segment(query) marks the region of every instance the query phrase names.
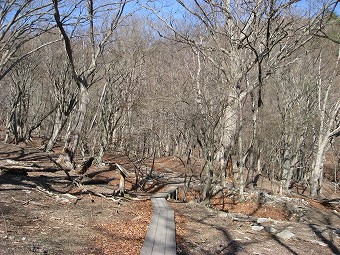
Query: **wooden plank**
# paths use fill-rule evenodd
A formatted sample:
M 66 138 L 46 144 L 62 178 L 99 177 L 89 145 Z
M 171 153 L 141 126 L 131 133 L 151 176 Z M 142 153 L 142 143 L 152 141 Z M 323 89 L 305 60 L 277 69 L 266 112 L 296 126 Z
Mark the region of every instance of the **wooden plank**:
M 171 255 L 176 254 L 176 232 L 175 228 L 174 211 L 172 210 L 168 210 L 167 213 L 167 217 L 168 217 L 166 229 L 167 229 L 167 234 L 165 251 L 164 255 Z
M 158 209 L 158 200 L 153 198 L 151 200 L 153 208 L 155 209 L 153 210 Z
M 155 211 L 168 210 L 172 208 L 168 205 L 168 204 L 166 200 L 163 198 L 152 198 L 152 202 L 154 210 Z
M 165 199 L 163 198 L 157 198 L 158 204 L 159 209 L 167 209 L 167 203 Z
M 174 215 L 174 211 L 169 205 L 164 196 L 163 192 L 160 196 L 153 196 L 151 199 L 154 210 L 153 215 L 150 222 L 143 246 L 141 251 L 141 255 L 176 255 L 176 239 Z
M 152 255 L 163 255 L 165 251 L 166 240 L 167 236 L 166 235 L 166 231 L 167 219 L 166 214 L 162 213 L 159 213 L 159 218 L 157 226 L 157 231 L 154 242 L 154 246 L 152 251 Z
M 153 246 L 154 246 L 155 238 L 157 234 L 158 223 L 159 217 L 159 213 L 154 213 L 151 219 L 147 232 L 143 246 L 141 251 L 141 255 L 148 255 L 152 254 Z
M 152 196 L 152 198 L 165 198 L 166 199 L 169 195 L 169 193 L 165 192 L 161 192 L 159 193 L 158 193 Z
M 174 185 L 171 186 L 166 190 L 158 193 L 152 196 L 154 198 L 163 198 L 167 199 L 169 198 L 176 199 L 177 201 L 178 186 Z

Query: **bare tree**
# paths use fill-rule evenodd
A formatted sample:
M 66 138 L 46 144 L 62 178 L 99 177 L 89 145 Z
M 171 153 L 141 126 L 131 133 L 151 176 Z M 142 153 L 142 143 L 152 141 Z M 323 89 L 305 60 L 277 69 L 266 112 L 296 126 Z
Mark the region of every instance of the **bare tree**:
M 46 94 L 42 93 L 41 89 L 42 83 L 41 77 L 39 74 L 40 69 L 38 60 L 41 56 L 36 54 L 32 54 L 16 65 L 5 79 L 11 88 L 11 99 L 10 97 L 11 109 L 7 121 L 6 127 L 7 131 L 6 133 L 5 142 L 9 142 L 11 134 L 13 134 L 15 143 L 23 142 L 31 139 L 33 132 L 38 128 L 40 128 L 44 120 L 52 114 L 56 108 L 55 105 L 51 104 L 46 98 Z
M 71 156 L 72 161 L 76 152 L 85 119 L 89 97 L 88 89 L 92 86 L 101 56 L 105 47 L 110 40 L 113 33 L 123 19 L 123 13 L 127 1 L 123 0 L 119 1 L 110 1 L 103 3 L 96 3 L 92 0 L 87 0 L 85 8 L 87 14 L 82 13 L 83 9 L 81 5 L 83 2 L 76 3 L 71 6 L 65 2 L 67 9 L 75 10 L 73 14 L 78 14 L 71 33 L 69 33 L 65 21 L 65 17 L 69 16 L 69 13 L 63 14 L 60 12 L 66 9 L 60 6 L 63 2 L 53 0 L 55 22 L 63 38 L 72 76 L 79 89 L 77 114 L 72 131 L 72 137 L 70 138 L 67 146 L 70 146 Z M 89 61 L 80 60 L 74 55 L 75 47 L 71 40 L 75 39 L 73 32 L 76 33 L 77 25 L 86 27 L 86 32 L 82 35 L 84 44 L 88 45 L 89 51 Z M 102 28 L 99 24 L 103 24 Z
M 0 8 L 0 80 L 2 80 L 13 68 L 16 64 L 29 55 L 45 46 L 54 42 L 55 41 L 49 41 L 42 44 L 34 44 L 34 46 L 27 44 L 31 40 L 38 37 L 51 29 L 51 19 L 50 21 L 52 6 L 49 1 L 37 1 L 31 0 L 27 1 L 17 0 L 2 0 Z
M 254 125 L 253 139 L 251 140 L 248 148 L 256 147 L 257 133 L 258 109 L 263 104 L 262 95 L 266 79 L 298 49 L 311 40 L 310 27 L 320 27 L 323 20 L 324 10 L 334 6 L 334 1 L 329 1 L 311 16 L 303 17 L 297 13 L 294 5 L 296 1 L 214 1 L 182 1 L 176 1 L 186 12 L 182 15 L 171 13 L 167 16 L 158 9 L 162 1 L 148 1 L 144 6 L 158 17 L 171 32 L 159 32 L 163 37 L 189 45 L 198 51 L 216 67 L 223 75 L 221 81 L 225 86 L 224 101 L 224 109 L 220 124 L 222 133 L 220 141 L 220 149 L 222 172 L 224 171 L 226 163 L 233 154 L 237 152 L 238 169 L 235 173 L 239 180 L 239 192 L 242 200 L 244 185 L 244 164 L 251 152 L 253 158 L 258 158 L 259 149 L 250 149 L 244 150 L 244 145 L 242 141 L 243 129 L 242 119 L 244 114 L 242 110 L 250 93 L 256 96 L 256 102 L 253 113 Z M 185 26 L 182 22 L 191 22 L 192 26 Z
M 312 54 L 309 56 L 304 55 L 303 58 L 298 57 L 295 62 L 290 64 L 281 70 L 273 80 L 277 91 L 275 96 L 277 101 L 277 108 L 279 113 L 280 119 L 277 129 L 281 134 L 277 136 L 278 140 L 279 148 L 277 157 L 279 162 L 278 166 L 280 170 L 279 176 L 280 184 L 279 193 L 288 192 L 293 183 L 302 182 L 307 184 L 308 176 L 308 167 L 310 171 L 310 166 L 307 162 L 313 147 L 312 142 L 312 138 L 313 128 L 315 124 L 313 118 L 316 102 L 315 74 L 314 69 L 315 61 Z M 308 69 L 305 68 L 308 64 Z
M 52 98 L 56 106 L 56 110 L 52 121 L 53 123 L 49 134 L 49 138 L 45 148 L 46 152 L 52 150 L 56 142 L 64 128 L 66 124 L 70 119 L 77 103 L 77 88 L 73 79 L 72 78 L 68 62 L 64 55 L 60 50 L 56 51 L 54 46 L 45 47 L 46 60 L 44 61 L 44 65 L 46 72 L 46 81 L 51 84 Z
M 333 73 L 328 76 L 322 75 L 323 57 L 320 55 L 318 89 L 318 109 L 317 113 L 320 121 L 319 128 L 316 141 L 315 152 L 312 175 L 311 176 L 311 196 L 321 195 L 322 191 L 323 169 L 323 164 L 326 153 L 330 145 L 330 141 L 339 131 L 339 123 L 338 123 L 340 111 L 340 103 L 339 94 L 335 88 L 334 92 L 332 87 L 336 86 L 335 83 L 339 78 L 340 47 Z
M 283 66 L 269 79 L 270 84 L 267 88 L 266 100 L 269 107 L 264 110 L 267 118 L 261 126 L 259 133 L 262 141 L 263 157 L 266 162 L 263 166 L 263 174 L 267 174 L 271 179 L 279 181 L 279 187 L 280 193 L 287 192 L 294 187 L 299 187 L 300 191 L 305 192 L 309 186 L 315 189 L 313 196 L 321 194 L 324 158 L 331 143 L 336 137 L 338 126 L 337 120 L 339 115 L 338 88 L 337 84 L 338 76 L 337 48 L 328 41 L 315 38 L 303 48 L 297 51 L 292 55 L 287 65 Z M 316 162 L 319 162 L 316 169 Z

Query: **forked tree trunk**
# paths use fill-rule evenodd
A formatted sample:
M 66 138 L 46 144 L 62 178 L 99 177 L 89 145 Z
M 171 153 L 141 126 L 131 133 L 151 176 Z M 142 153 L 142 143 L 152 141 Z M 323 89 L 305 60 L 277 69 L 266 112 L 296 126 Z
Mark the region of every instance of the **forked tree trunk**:
M 70 148 L 69 148 L 71 156 L 71 161 L 73 162 L 75 154 L 79 144 L 81 132 L 82 132 L 86 114 L 88 102 L 89 102 L 89 95 L 87 87 L 83 84 L 81 84 L 80 87 L 79 98 L 79 102 L 77 114 L 78 114 L 77 118 L 74 124 L 73 123 L 74 127 L 70 139 Z
M 235 135 L 237 131 L 238 117 L 238 108 L 236 99 L 236 95 L 234 93 L 230 93 L 228 102 L 226 103 L 228 104 L 226 108 L 223 116 L 221 120 L 222 131 L 221 140 L 220 158 L 221 180 L 221 184 L 224 188 L 226 185 L 226 176 L 225 169 L 226 171 L 226 166 L 230 157 L 233 153 L 232 150 L 235 145 Z

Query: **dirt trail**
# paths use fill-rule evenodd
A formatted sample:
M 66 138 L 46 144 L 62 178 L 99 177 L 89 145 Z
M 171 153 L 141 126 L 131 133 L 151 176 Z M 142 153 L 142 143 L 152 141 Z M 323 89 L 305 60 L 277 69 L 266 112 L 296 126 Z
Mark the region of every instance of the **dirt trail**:
M 148 199 L 150 195 L 165 188 L 168 184 L 182 182 L 185 170 L 180 161 L 171 156 L 156 160 L 155 171 L 156 178 L 146 186 L 147 192 L 139 193 L 129 192 L 129 199 L 113 200 L 108 196 L 118 188 L 119 179 L 116 171 L 109 171 L 105 168 L 91 167 L 89 174 L 100 180 L 110 180 L 104 184 L 86 185 L 86 189 L 106 194 L 109 198 L 102 198 L 70 184 L 64 172 L 48 173 L 40 173 L 34 172 L 27 175 L 18 175 L 4 174 L 0 175 L 0 255 L 13 254 L 17 255 L 36 254 L 90 254 L 94 255 L 105 254 L 139 254 L 145 236 L 152 212 L 151 204 Z M 188 203 L 169 201 L 175 211 L 177 247 L 178 254 L 288 254 L 340 254 L 340 221 L 339 206 L 325 206 L 317 201 L 299 196 L 281 197 L 266 193 L 265 203 L 259 204 L 259 191 L 248 191 L 245 202 L 239 203 L 232 201 L 228 195 L 216 197 L 210 202 L 214 208 L 208 208 L 195 202 L 195 194 L 193 190 L 187 195 Z M 47 163 L 46 155 L 34 147 L 7 145 L 0 143 L 0 158 Z M 133 178 L 128 180 L 127 189 L 131 189 Z M 128 169 L 132 174 L 134 169 Z M 118 160 L 112 157 L 107 159 Z

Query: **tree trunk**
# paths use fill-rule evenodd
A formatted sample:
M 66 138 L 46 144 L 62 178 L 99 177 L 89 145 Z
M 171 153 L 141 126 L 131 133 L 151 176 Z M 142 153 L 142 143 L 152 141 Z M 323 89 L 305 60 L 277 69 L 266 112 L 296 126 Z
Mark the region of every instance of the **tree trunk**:
M 211 193 L 213 174 L 213 165 L 210 159 L 209 158 L 206 162 L 205 167 L 205 176 L 203 192 L 202 197 L 202 201 L 207 203 L 208 204 L 211 197 Z
M 318 146 L 313 166 L 313 169 L 311 177 L 311 196 L 316 197 L 316 196 L 320 196 L 322 192 L 323 168 L 323 164 L 325 156 L 325 153 L 327 149 L 328 139 L 328 137 L 323 137 L 323 139 L 321 134 L 320 133 Z
M 67 119 L 62 117 L 62 112 L 60 108 L 58 108 L 55 118 L 55 122 L 53 126 L 52 134 L 48 142 L 45 150 L 47 151 L 51 151 L 52 150 L 61 131 L 66 123 Z
M 220 169 L 220 183 L 222 187 L 226 187 L 226 171 L 228 159 L 227 161 L 228 157 L 229 159 L 229 153 L 225 151 L 225 150 L 224 146 L 221 146 L 220 153 L 219 152 Z M 228 155 L 226 155 L 227 153 Z
M 243 154 L 243 150 L 242 131 L 241 133 L 243 123 L 242 114 L 242 104 L 240 99 L 238 102 L 239 111 L 238 114 L 238 147 L 239 159 L 238 157 L 239 163 L 239 191 L 240 201 L 243 201 L 244 199 L 244 167 Z
M 71 152 L 71 161 L 73 162 L 75 154 L 79 144 L 80 139 L 80 135 L 82 131 L 85 120 L 85 117 L 89 100 L 89 96 L 87 88 L 84 84 L 80 84 L 79 101 L 79 105 L 77 115 L 78 113 L 77 119 L 75 124 L 74 122 L 73 135 L 71 138 L 70 144 L 71 148 L 69 148 Z
M 233 148 L 235 144 L 235 137 L 237 129 L 239 112 L 238 111 L 238 107 L 236 99 L 236 95 L 234 93 L 230 93 L 229 98 L 227 103 L 228 105 L 225 110 L 224 114 L 221 120 L 222 131 L 221 140 L 220 159 L 221 181 L 222 186 L 226 185 L 225 181 L 226 179 L 225 173 L 226 165 L 230 157 L 233 153 Z
M 289 186 L 290 181 L 292 176 L 291 159 L 291 157 L 292 135 L 284 134 L 283 137 L 283 150 L 281 170 L 281 175 L 280 180 L 281 178 L 280 185 L 279 194 L 283 196 L 284 191 L 287 191 Z M 284 131 L 287 132 L 289 131 Z
M 105 153 L 107 149 L 108 143 L 108 138 L 106 137 L 104 138 L 102 138 L 101 146 L 97 156 L 96 162 L 97 164 L 101 164 L 103 162 L 103 158 Z

